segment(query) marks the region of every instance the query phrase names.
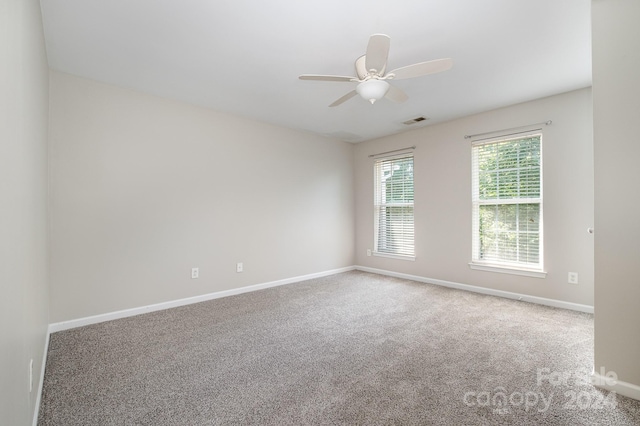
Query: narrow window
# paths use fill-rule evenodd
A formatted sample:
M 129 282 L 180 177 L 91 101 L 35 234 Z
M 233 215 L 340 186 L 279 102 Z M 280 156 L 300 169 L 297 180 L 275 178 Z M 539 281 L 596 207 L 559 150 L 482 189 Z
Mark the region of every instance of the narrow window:
M 529 270 L 543 271 L 543 256 L 541 148 L 541 133 L 517 138 L 472 144 L 472 195 L 473 215 L 472 264 Z
M 397 157 L 377 160 L 374 165 L 375 175 L 374 216 L 374 237 L 375 241 L 374 254 L 407 257 L 411 258 L 415 257 L 414 248 L 414 190 L 413 167 L 413 154 L 405 154 Z

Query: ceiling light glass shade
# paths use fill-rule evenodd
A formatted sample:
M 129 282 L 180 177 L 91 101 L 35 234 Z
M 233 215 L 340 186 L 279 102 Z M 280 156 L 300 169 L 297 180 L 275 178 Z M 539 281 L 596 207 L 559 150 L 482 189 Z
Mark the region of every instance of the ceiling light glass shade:
M 356 88 L 356 92 L 363 98 L 368 101 L 372 104 L 376 101 L 384 97 L 387 92 L 389 88 L 389 84 L 385 80 L 372 79 L 363 82 L 359 84 Z

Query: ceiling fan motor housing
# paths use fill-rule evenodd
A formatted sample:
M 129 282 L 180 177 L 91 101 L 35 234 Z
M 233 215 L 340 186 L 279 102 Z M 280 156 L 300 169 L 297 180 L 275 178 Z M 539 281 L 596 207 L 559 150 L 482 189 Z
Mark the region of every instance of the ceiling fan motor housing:
M 366 69 L 366 65 L 365 63 L 366 59 L 366 55 L 361 55 L 355 62 L 356 75 L 357 75 L 359 80 L 364 80 L 369 74 L 369 70 Z M 386 69 L 386 64 L 381 70 L 377 70 L 377 76 L 383 76 Z

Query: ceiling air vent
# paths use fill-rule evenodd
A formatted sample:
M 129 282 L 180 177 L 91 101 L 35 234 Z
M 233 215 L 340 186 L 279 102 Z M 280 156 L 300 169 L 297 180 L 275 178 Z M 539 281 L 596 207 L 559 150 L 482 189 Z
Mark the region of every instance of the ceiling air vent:
M 428 117 L 420 116 L 403 122 L 404 125 L 413 125 L 413 124 L 428 120 Z

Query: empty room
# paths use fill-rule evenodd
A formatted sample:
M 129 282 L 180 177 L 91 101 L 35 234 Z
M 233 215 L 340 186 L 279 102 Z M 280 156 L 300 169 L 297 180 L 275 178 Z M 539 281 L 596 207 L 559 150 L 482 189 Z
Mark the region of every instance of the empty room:
M 461 0 L 339 1 L 0 0 L 0 331 L 0 425 L 307 425 L 640 424 L 640 241 L 636 122 L 640 112 L 640 3 L 635 0 Z

